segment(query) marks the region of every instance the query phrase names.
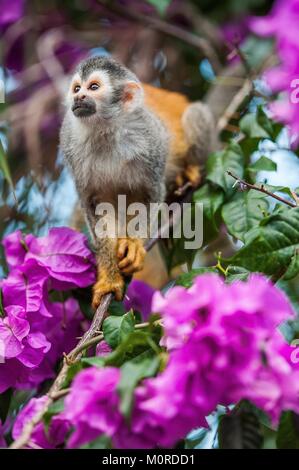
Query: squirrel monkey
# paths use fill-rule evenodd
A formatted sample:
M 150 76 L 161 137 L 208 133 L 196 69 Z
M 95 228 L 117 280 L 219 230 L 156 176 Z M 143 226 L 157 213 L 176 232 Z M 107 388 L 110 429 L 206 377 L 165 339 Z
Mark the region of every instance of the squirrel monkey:
M 169 193 L 188 179 L 195 186 L 199 183 L 200 177 L 199 167 L 214 146 L 216 134 L 214 120 L 207 106 L 199 102 L 191 103 L 182 95 L 142 84 L 130 70 L 110 57 L 92 57 L 79 64 L 71 81 L 66 100 L 66 111 L 60 134 L 60 145 L 66 161 L 72 172 L 86 220 L 96 248 L 98 277 L 93 289 L 93 307 L 97 308 L 104 294 L 112 292 L 117 300 L 122 300 L 125 284 L 123 278 L 143 269 L 145 255 L 144 240 L 136 237 L 97 237 L 96 226 L 98 219 L 95 212 L 98 203 L 111 203 L 116 210 L 117 215 L 118 195 L 125 195 L 127 203 L 138 202 L 147 205 L 162 202 Z

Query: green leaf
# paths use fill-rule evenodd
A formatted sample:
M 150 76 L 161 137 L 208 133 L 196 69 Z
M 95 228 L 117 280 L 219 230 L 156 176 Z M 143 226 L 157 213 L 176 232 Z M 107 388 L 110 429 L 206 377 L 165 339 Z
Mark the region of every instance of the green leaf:
M 199 268 L 193 269 L 190 271 L 179 276 L 176 280 L 175 284 L 178 285 L 188 288 L 192 286 L 194 278 L 199 275 L 207 273 L 217 273 L 218 275 L 218 271 L 216 268 L 210 267 L 202 267 L 204 268 Z
M 282 413 L 280 420 L 277 436 L 277 447 L 280 449 L 299 449 L 299 416 L 290 410 L 286 412 Z
M 250 158 L 253 152 L 257 151 L 259 147 L 259 143 L 262 139 L 263 138 L 258 138 L 244 137 L 239 143 L 239 144 L 246 159 L 246 161 L 250 161 Z
M 60 398 L 60 399 L 51 404 L 46 412 L 43 417 L 43 420 L 45 427 L 47 433 L 52 419 L 53 417 L 54 416 L 60 413 L 64 410 L 64 398 Z
M 134 330 L 135 322 L 134 313 L 131 311 L 122 316 L 110 316 L 106 318 L 103 324 L 103 329 L 104 337 L 107 342 L 113 349 L 119 345 L 128 335 L 130 333 Z
M 115 301 L 114 298 L 109 306 L 108 311 L 111 316 L 123 316 L 126 312 L 123 303 L 121 302 Z
M 275 123 L 270 119 L 264 111 L 262 106 L 258 106 L 256 113 L 249 113 L 244 116 L 239 122 L 241 131 L 249 138 L 260 139 L 270 139 L 273 141 L 275 141 L 282 128 L 282 126 Z
M 251 272 L 246 269 L 238 266 L 229 265 L 227 268 L 226 272 L 227 272 L 226 278 L 226 282 L 229 283 L 236 281 L 246 281 Z
M 288 268 L 295 251 L 299 248 L 299 208 L 288 209 L 287 207 L 283 207 L 281 212 L 273 214 L 263 220 L 260 226 L 254 228 L 247 234 L 245 246 L 238 251 L 233 257 L 226 261 L 232 264 L 243 267 L 251 271 L 262 272 L 269 275 L 281 276 Z
M 256 162 L 248 167 L 250 171 L 258 172 L 259 171 L 277 171 L 277 164 L 269 158 L 264 156 L 261 156 Z
M 154 376 L 157 372 L 160 364 L 160 360 L 158 356 L 154 356 L 152 352 L 145 352 L 135 358 L 131 361 L 125 363 L 121 368 L 121 379 L 118 386 L 118 390 L 121 399 L 120 404 L 120 408 L 121 412 L 125 418 L 129 418 L 132 408 L 135 388 L 142 379 Z
M 270 137 L 268 133 L 257 121 L 257 115 L 254 113 L 249 113 L 244 116 L 239 122 L 240 128 L 243 133 L 247 136 L 251 138 L 268 138 Z
M 65 380 L 63 383 L 63 388 L 65 388 L 69 386 L 75 376 L 83 369 L 83 365 L 82 361 L 79 361 L 72 364 L 69 366 Z
M 210 430 L 205 428 L 200 428 L 191 432 L 191 437 L 189 433 L 185 440 L 185 444 L 184 448 L 187 449 L 195 449 L 200 448 L 200 445 L 202 442 L 206 437 Z
M 91 366 L 100 367 L 100 368 L 104 366 L 105 364 L 105 358 L 103 357 L 89 357 L 85 358 L 82 358 L 81 361 L 84 364 L 90 365 Z
M 136 330 L 130 333 L 125 339 L 114 351 L 104 358 L 105 360 L 105 365 L 120 367 L 123 363 L 136 357 L 146 351 L 152 351 L 152 342 L 154 342 L 157 348 L 161 338 L 162 332 L 161 327 L 152 327 L 152 331 Z
M 269 205 L 264 195 L 254 190 L 248 190 L 250 191 L 239 192 L 234 195 L 232 199 L 222 207 L 222 216 L 229 233 L 238 239 L 244 241 L 244 235 L 254 227 L 258 225 L 261 220 L 265 217 L 265 212 L 268 209 Z
M 222 190 L 209 184 L 206 184 L 194 193 L 193 198 L 194 202 L 198 202 L 203 204 L 203 231 L 204 229 L 203 238 L 204 238 L 203 243 L 205 245 L 218 235 L 219 227 L 222 218 L 219 217 L 220 209 L 224 201 L 224 194 Z
M 94 440 L 81 446 L 80 445 L 80 449 L 112 449 L 112 445 L 111 438 L 104 434 Z
M 287 281 L 292 279 L 296 277 L 299 272 L 299 251 L 297 248 L 292 258 L 289 266 L 287 270 L 284 275 L 283 274 L 282 280 Z
M 285 186 L 277 186 L 266 184 L 261 183 L 257 183 L 258 186 L 262 185 L 264 189 L 268 190 L 270 192 L 277 193 L 283 193 L 289 196 L 291 201 L 295 201 L 293 199 L 292 192 L 290 188 Z
M 257 449 L 262 448 L 263 438 L 259 421 L 255 413 L 242 404 L 235 407 L 230 414 L 225 415 L 220 418 L 218 430 L 219 447 L 222 449 Z
M 257 121 L 260 126 L 267 132 L 270 138 L 274 141 L 275 141 L 281 131 L 283 127 L 281 124 L 278 124 L 271 120 L 271 119 L 265 112 L 262 105 L 257 107 Z
M 0 395 L 0 420 L 2 423 L 2 425 L 5 421 L 9 410 L 12 397 L 12 388 L 8 389 Z
M 0 317 L 4 317 L 5 314 L 3 304 L 3 293 L 1 288 L 0 291 Z
M 160 15 L 163 15 L 171 2 L 171 0 L 147 0 L 148 2 L 156 8 Z
M 0 138 L 0 169 L 2 172 L 4 176 L 4 177 L 10 186 L 12 190 L 15 201 L 17 202 L 16 196 L 14 191 L 14 187 L 10 171 L 7 161 L 7 159 L 2 143 Z
M 230 195 L 234 192 L 233 185 L 236 180 L 227 174 L 228 169 L 238 177 L 242 178 L 244 170 L 244 156 L 241 147 L 237 143 L 231 142 L 223 151 L 214 153 L 209 156 L 206 167 L 207 173 L 206 179 L 222 188 L 226 194 Z

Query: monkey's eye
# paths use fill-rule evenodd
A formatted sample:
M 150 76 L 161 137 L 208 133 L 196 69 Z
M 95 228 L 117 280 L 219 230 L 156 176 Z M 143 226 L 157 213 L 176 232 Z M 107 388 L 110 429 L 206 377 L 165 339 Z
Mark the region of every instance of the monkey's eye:
M 89 87 L 90 90 L 94 91 L 98 90 L 100 86 L 98 86 L 100 85 L 96 83 L 92 83 Z
M 78 85 L 76 85 L 73 90 L 74 93 L 78 93 L 81 87 Z

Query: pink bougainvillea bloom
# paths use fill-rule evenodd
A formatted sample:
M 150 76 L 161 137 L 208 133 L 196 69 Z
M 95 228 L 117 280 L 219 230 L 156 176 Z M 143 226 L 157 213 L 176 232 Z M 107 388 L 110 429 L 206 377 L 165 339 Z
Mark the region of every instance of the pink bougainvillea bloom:
M 2 353 L 4 352 L 4 357 L 8 359 L 20 355 L 25 346 L 24 347 L 23 340 L 28 336 L 30 329 L 29 322 L 25 318 L 25 312 L 23 308 L 18 306 L 13 306 L 11 307 L 7 307 L 7 317 L 0 318 L 0 340 L 3 346 Z
M 70 425 L 62 415 L 57 415 L 52 418 L 48 431 L 46 432 L 42 423 L 40 423 L 35 427 L 30 440 L 27 446 L 29 448 L 33 448 L 54 449 L 62 446 L 70 429 Z M 12 434 L 14 439 L 18 439 L 21 434 L 24 427 L 29 420 L 38 412 L 42 409 L 47 399 L 46 395 L 38 398 L 32 398 L 24 407 L 17 416 L 16 420 L 13 427 Z
M 280 61 L 279 65 L 265 72 L 265 78 L 271 88 L 275 92 L 283 92 L 282 99 L 270 105 L 270 109 L 275 118 L 289 127 L 294 140 L 293 145 L 299 144 L 299 104 L 298 99 L 293 99 L 294 92 L 298 94 L 294 88 L 298 88 L 299 66 L 299 43 L 298 34 L 299 12 L 299 0 L 291 0 L 287 1 L 277 0 L 276 1 L 269 15 L 265 17 L 251 19 L 250 24 L 251 30 L 260 36 L 266 37 L 271 36 L 275 38 L 277 51 Z
M 104 357 L 108 355 L 111 351 L 112 353 L 112 349 L 106 341 L 102 341 L 97 345 L 96 350 L 96 355 L 100 357 Z
M 3 241 L 6 257 L 10 270 L 7 278 L 2 280 L 1 285 L 3 295 L 4 317 L 0 319 L 0 393 L 11 387 L 18 388 L 28 388 L 37 386 L 44 380 L 53 376 L 56 363 L 62 356 L 64 352 L 67 353 L 76 345 L 78 337 L 82 336 L 84 319 L 77 301 L 71 298 L 62 303 L 58 302 L 52 303 L 49 299 L 49 291 L 56 287 L 61 290 L 90 285 L 93 281 L 95 276 L 94 256 L 87 246 L 87 239 L 82 234 L 67 228 L 51 229 L 47 237 L 37 238 L 31 235 L 24 236 L 18 231 L 5 237 Z
M 78 342 L 78 338 L 82 336 L 84 323 L 85 320 L 78 303 L 75 299 L 70 298 L 63 302 L 57 302 L 50 304 L 51 318 L 41 318 L 33 324 L 32 329 L 36 332 L 44 332 L 48 340 L 52 345 L 52 347 L 41 365 L 42 368 L 45 363 L 50 363 L 53 369 L 58 359 L 62 357 L 63 353 L 68 354 Z
M 47 316 L 51 316 L 49 310 L 47 285 L 49 277 L 48 271 L 44 268 L 38 265 L 35 260 L 28 260 L 20 266 L 13 269 L 2 283 L 3 299 L 4 307 L 16 304 L 23 307 L 27 314 L 30 314 L 35 317 L 40 315 Z
M 25 261 L 29 259 L 35 259 L 39 265 L 46 269 L 53 280 L 52 283 L 54 288 L 65 290 L 68 288 L 81 287 L 85 287 L 91 284 L 95 281 L 95 257 L 88 247 L 86 237 L 82 234 L 66 227 L 52 228 L 47 236 L 39 238 L 35 238 L 31 241 L 29 250 L 25 257 Z
M 133 279 L 129 285 L 125 296 L 124 305 L 127 312 L 131 309 L 136 310 L 142 314 L 142 320 L 146 322 L 151 312 L 152 297 L 155 291 L 151 286 L 142 281 Z
M 0 21 L 0 30 L 4 27 L 17 21 L 22 17 L 23 13 L 25 0 L 2 0 L 1 2 Z
M 111 437 L 113 446 L 119 448 L 146 448 L 171 447 L 195 427 L 207 426 L 206 417 L 220 404 L 227 406 L 246 398 L 265 411 L 276 425 L 282 410 L 293 410 L 299 413 L 299 372 L 290 359 L 283 336 L 276 330 L 280 323 L 293 317 L 294 313 L 285 295 L 262 275 L 252 274 L 245 283 L 240 281 L 226 285 L 218 275 L 206 274 L 196 278 L 191 288 L 175 287 L 163 295 L 158 293 L 154 294 L 152 310 L 160 312 L 165 329 L 165 343 L 169 351 L 169 357 L 165 369 L 155 377 L 145 379 L 136 387 L 131 417 L 129 422 L 121 415 L 118 388 L 122 370 L 110 367 L 84 369 L 76 376 L 72 384 L 70 393 L 65 401 L 65 410 L 59 417 L 68 421 L 73 430 L 68 443 L 68 447 L 78 447 L 104 434 Z
M 116 386 L 120 378 L 120 370 L 112 367 L 102 368 L 93 367 L 83 371 L 75 377 L 71 391 L 65 401 L 65 408 L 64 417 L 73 425 L 75 429 L 68 443 L 68 447 L 77 447 L 87 442 L 91 441 L 103 433 L 109 436 L 113 436 L 118 428 L 122 418 L 118 410 L 119 397 L 116 391 Z
M 26 252 L 25 245 L 25 238 L 20 230 L 12 233 L 8 235 L 4 238 L 2 242 L 4 249 L 6 260 L 9 267 L 12 268 L 21 265 L 24 261 Z

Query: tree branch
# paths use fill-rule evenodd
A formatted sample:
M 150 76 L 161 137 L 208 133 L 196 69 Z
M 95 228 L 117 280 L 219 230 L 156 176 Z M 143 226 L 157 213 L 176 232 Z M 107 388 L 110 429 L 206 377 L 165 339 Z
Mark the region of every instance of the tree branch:
M 112 2 L 109 0 L 98 0 L 98 3 L 111 12 L 133 21 L 143 24 L 146 26 L 162 33 L 180 40 L 193 47 L 201 51 L 202 55 L 208 58 L 216 73 L 222 67 L 215 51 L 208 40 L 174 25 L 154 17 L 140 13 L 127 7 L 124 7 L 116 2 Z
M 297 204 L 291 202 L 269 191 L 265 189 L 263 184 L 260 185 L 262 186 L 257 186 L 253 184 L 249 183 L 235 175 L 230 171 L 227 171 L 227 174 L 234 178 L 236 182 L 243 186 L 243 187 L 261 192 L 291 207 L 297 207 Z

